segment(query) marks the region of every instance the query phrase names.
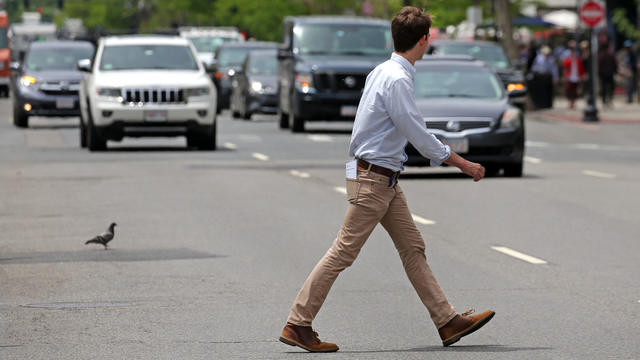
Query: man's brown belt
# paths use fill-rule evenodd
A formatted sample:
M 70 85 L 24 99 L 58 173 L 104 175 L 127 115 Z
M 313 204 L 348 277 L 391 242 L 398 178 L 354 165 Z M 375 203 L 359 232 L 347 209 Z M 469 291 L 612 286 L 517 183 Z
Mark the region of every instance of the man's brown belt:
M 390 177 L 394 176 L 399 174 L 399 172 L 394 171 L 387 168 L 372 164 L 362 159 L 357 158 L 358 164 L 358 166 L 376 173 Z

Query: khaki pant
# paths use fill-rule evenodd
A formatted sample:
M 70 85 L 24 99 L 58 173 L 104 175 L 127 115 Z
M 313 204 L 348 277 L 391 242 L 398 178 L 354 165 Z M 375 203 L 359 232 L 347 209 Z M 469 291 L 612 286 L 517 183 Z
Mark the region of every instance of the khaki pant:
M 350 203 L 342 226 L 333 244 L 313 270 L 303 285 L 292 306 L 288 322 L 302 326 L 309 326 L 317 314 L 338 274 L 353 263 L 364 244 L 377 224 L 381 223 L 391 237 L 399 254 L 408 277 L 430 314 L 432 320 L 438 329 L 443 326 L 456 315 L 453 308 L 448 302 L 444 293 L 438 284 L 426 260 L 424 242 L 413 220 L 403 193 L 396 180 L 389 187 L 389 177 L 366 170 L 358 169 L 358 180 L 347 179 L 347 195 Z

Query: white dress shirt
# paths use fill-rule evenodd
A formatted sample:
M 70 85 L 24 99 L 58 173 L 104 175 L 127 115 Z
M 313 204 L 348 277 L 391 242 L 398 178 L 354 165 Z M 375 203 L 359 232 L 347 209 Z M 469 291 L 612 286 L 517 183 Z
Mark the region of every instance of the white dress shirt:
M 428 132 L 425 122 L 416 105 L 413 79 L 415 72 L 414 66 L 405 58 L 393 52 L 391 59 L 379 65 L 368 75 L 355 118 L 349 152 L 349 156 L 362 159 L 373 164 L 397 171 L 403 170 L 403 164 L 407 159 L 404 149 L 408 141 L 425 157 L 430 159 L 431 166 L 438 166 L 449 157 L 451 151 L 449 146 L 443 144 L 432 134 Z

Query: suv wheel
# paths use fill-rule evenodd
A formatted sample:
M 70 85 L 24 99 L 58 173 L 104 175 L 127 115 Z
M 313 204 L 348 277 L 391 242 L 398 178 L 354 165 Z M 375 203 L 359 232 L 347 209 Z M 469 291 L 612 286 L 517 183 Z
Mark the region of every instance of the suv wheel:
M 521 177 L 523 173 L 523 165 L 522 161 L 517 163 L 513 163 L 507 164 L 504 167 L 504 175 L 507 177 Z
M 29 116 L 22 111 L 19 107 L 17 102 L 18 101 L 14 102 L 13 115 L 13 122 L 16 127 L 21 128 L 27 128 L 28 126 L 28 118 Z
M 187 145 L 190 147 L 196 147 L 200 150 L 216 150 L 217 132 L 217 120 L 212 125 L 208 126 L 201 126 L 199 130 L 191 132 L 187 136 Z
M 81 110 L 80 112 L 80 121 L 79 125 L 80 131 L 80 144 L 81 148 L 86 148 L 87 146 L 87 129 L 85 124 L 89 121 L 83 117 L 82 112 Z M 90 117 L 91 116 L 89 108 L 87 107 L 88 117 Z M 87 101 L 87 106 L 88 104 L 88 99 Z
M 282 112 L 281 108 L 278 108 L 277 116 L 279 120 L 279 125 L 280 129 L 285 129 L 289 127 L 289 123 L 288 114 Z
M 107 140 L 103 137 L 101 135 L 96 127 L 93 123 L 92 117 L 89 117 L 86 130 L 87 139 L 86 140 L 87 146 L 90 151 L 102 151 L 106 150 L 106 144 Z M 88 108 L 89 113 L 91 108 Z
M 295 115 L 292 111 L 289 115 L 289 128 L 290 126 L 292 132 L 297 133 L 304 132 L 305 128 L 305 123 L 304 119 L 300 117 Z

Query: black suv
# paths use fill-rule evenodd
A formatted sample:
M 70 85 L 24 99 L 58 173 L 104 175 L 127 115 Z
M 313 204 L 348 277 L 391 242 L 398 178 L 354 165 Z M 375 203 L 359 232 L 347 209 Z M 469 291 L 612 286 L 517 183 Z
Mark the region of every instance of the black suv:
M 389 22 L 385 20 L 351 17 L 300 16 L 285 18 L 283 24 L 283 44 L 278 51 L 279 67 L 278 75 L 280 128 L 290 127 L 293 132 L 300 132 L 304 131 L 306 121 L 317 120 L 353 120 L 368 73 L 380 63 L 387 60 L 393 50 L 393 44 Z
M 511 64 L 503 49 L 498 43 L 478 40 L 471 41 L 455 40 L 435 40 L 430 43 L 426 53 L 429 55 L 468 55 L 493 67 L 507 90 L 510 91 L 526 92 L 524 75 Z M 522 96 L 512 102 L 524 112 L 525 106 L 526 97 Z

